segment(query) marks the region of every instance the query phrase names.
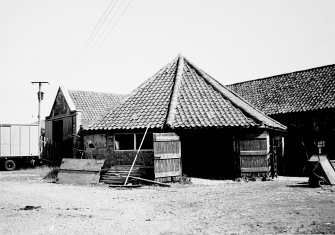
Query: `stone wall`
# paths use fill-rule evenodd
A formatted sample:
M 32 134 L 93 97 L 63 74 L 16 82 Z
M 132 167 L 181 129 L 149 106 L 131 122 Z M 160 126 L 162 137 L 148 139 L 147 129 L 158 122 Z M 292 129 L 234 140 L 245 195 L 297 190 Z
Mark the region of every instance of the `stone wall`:
M 131 165 L 134 159 L 137 152 L 136 150 L 132 151 L 118 151 L 114 150 L 114 139 L 112 134 L 94 134 L 90 135 L 84 135 L 84 143 L 86 151 L 85 152 L 85 158 L 105 159 L 104 167 L 110 167 L 114 165 Z M 154 155 L 153 150 L 146 150 L 144 151 L 140 151 L 136 161 L 136 165 L 154 166 Z

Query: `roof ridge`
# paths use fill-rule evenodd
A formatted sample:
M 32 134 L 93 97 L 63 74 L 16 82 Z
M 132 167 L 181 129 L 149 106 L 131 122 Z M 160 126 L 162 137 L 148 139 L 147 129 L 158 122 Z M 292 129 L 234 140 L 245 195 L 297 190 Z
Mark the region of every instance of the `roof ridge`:
M 166 124 L 172 128 L 173 127 L 173 123 L 175 119 L 177 103 L 178 102 L 179 90 L 182 78 L 184 66 L 184 59 L 182 55 L 180 54 L 179 53 L 178 58 L 177 72 L 176 75 L 174 85 L 170 100 L 170 103 L 168 111 L 168 115 L 166 120 Z
M 87 92 L 99 94 L 109 94 L 113 95 L 126 96 L 126 95 L 118 93 L 110 92 L 105 92 L 95 91 L 83 90 L 67 89 L 68 91 L 73 92 Z
M 200 69 L 195 65 L 191 62 L 185 58 L 185 61 L 198 73 L 210 84 L 215 88 L 233 104 L 259 121 L 268 126 L 270 126 L 285 129 L 287 127 L 269 117 L 259 110 L 246 101 L 236 93 L 232 91 L 228 88 L 224 86 L 205 72 Z
M 236 85 L 243 84 L 247 83 L 252 82 L 263 80 L 272 79 L 279 77 L 280 77 L 292 74 L 306 72 L 314 70 L 322 69 L 330 67 L 335 67 L 335 64 L 330 64 L 328 65 L 320 66 L 306 69 L 294 71 L 293 72 L 289 72 L 280 74 L 274 75 L 267 77 L 258 78 L 241 82 L 233 83 L 226 86 L 231 86 Z

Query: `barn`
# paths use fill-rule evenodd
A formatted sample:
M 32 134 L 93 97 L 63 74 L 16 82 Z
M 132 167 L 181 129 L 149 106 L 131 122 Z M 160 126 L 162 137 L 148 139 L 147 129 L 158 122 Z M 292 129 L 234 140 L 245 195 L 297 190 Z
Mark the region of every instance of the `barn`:
M 156 180 L 162 182 L 177 179 L 182 175 L 229 179 L 244 176 L 253 176 L 276 175 L 276 159 L 282 152 L 283 133 L 287 127 L 270 118 L 252 106 L 238 95 L 217 81 L 181 55 L 170 62 L 130 94 L 127 99 L 111 111 L 96 121 L 85 127 L 82 133 L 88 155 L 98 159 L 105 159 L 104 169 L 127 169 L 132 163 L 137 153 L 136 169 L 145 168 L 147 174 Z
M 61 157 L 71 158 L 75 157 L 79 154 L 75 145 L 76 145 L 79 131 L 81 127 L 86 127 L 89 123 L 100 115 L 117 105 L 124 99 L 125 95 L 87 91 L 69 90 L 64 87 L 59 87 L 49 116 L 46 117 L 45 126 L 45 139 L 43 156 L 47 159 L 58 162 Z
M 287 135 L 285 138 L 285 158 L 278 159 L 278 169 L 280 174 L 295 175 L 303 175 L 305 166 L 308 159 L 314 154 L 326 154 L 330 160 L 335 160 L 335 64 L 319 67 L 265 78 L 229 85 L 227 87 L 237 93 L 255 107 L 272 118 L 287 126 Z

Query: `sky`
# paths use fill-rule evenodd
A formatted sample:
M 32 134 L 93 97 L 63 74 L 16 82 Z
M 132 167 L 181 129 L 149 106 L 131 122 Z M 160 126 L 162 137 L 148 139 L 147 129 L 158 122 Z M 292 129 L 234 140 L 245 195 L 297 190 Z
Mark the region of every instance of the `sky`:
M 176 57 L 180 53 L 224 85 L 291 72 L 335 63 L 335 1 L 330 0 L 202 0 L 39 0 L 0 0 L 0 123 L 31 123 L 37 120 L 38 105 L 37 96 L 38 86 L 30 83 L 34 81 L 48 81 L 41 88 L 45 94 L 42 103 L 41 118 L 49 115 L 59 86 L 63 86 L 69 89 L 95 91 L 127 94 Z

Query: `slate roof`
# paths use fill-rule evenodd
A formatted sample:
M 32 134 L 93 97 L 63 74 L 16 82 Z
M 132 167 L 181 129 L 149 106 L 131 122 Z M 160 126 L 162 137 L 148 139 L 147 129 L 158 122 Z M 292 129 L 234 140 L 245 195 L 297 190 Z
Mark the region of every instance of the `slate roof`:
M 71 90 L 67 90 L 68 94 L 71 99 L 76 110 L 82 112 L 82 124 L 84 128 L 92 121 L 96 119 L 101 115 L 114 108 L 118 105 L 124 100 L 125 96 L 123 95 L 111 93 L 107 93 L 87 91 Z M 62 92 L 64 92 L 64 87 Z
M 227 87 L 239 94 L 253 105 L 268 115 L 310 111 L 324 109 L 335 108 L 335 64 L 301 71 L 284 74 L 266 78 L 228 85 Z
M 247 127 L 260 126 L 281 129 L 285 129 L 286 127 L 273 120 L 251 106 L 237 95 L 222 85 L 182 56 L 180 54 L 177 58 L 161 69 L 153 76 L 132 92 L 126 100 L 112 111 L 97 121 L 88 126 L 87 130 L 112 129 L 137 129 L 149 127 L 154 128 L 192 128 L 215 127 Z

